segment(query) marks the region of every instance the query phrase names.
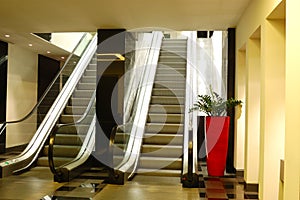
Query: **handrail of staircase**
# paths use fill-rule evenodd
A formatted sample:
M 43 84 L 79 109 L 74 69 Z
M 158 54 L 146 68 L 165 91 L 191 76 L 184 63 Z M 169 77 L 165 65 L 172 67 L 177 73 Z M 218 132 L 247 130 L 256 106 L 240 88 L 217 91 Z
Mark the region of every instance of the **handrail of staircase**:
M 6 56 L 2 56 L 0 59 L 0 65 L 1 65 L 6 61 L 8 60 L 8 55 L 4 55 Z
M 196 47 L 194 40 L 193 31 L 188 38 L 187 47 L 187 66 L 186 81 L 185 104 L 184 127 L 184 132 L 183 155 L 183 162 L 182 177 L 182 181 L 183 187 L 198 187 L 199 181 L 198 176 L 197 139 L 197 112 L 190 112 L 190 108 L 192 108 L 195 101 L 197 97 L 197 73 L 195 69 L 196 57 L 197 50 L 196 52 L 197 45 Z
M 143 78 L 145 75 L 147 57 L 149 56 L 150 48 L 150 44 L 147 38 L 150 34 L 141 33 L 142 41 L 135 44 L 137 45 L 135 49 L 137 54 L 136 57 L 137 57 L 133 65 L 132 69 L 138 68 L 136 73 L 134 69 L 135 74 L 131 74 L 131 78 L 129 81 L 127 90 L 124 96 L 125 102 L 127 102 L 124 109 L 124 124 L 117 125 L 112 128 L 109 140 L 109 153 L 113 158 L 113 153 L 115 138 L 118 130 L 124 130 L 128 124 L 133 123 L 134 115 L 137 106 L 136 102 L 138 97 L 139 96 Z M 124 173 L 118 171 L 118 166 L 115 170 L 112 166 L 110 172 L 115 179 L 118 179 L 120 173 Z M 129 150 L 126 155 L 126 159 L 125 159 L 120 163 L 125 163 L 128 158 L 131 151 Z M 134 81 L 138 80 L 137 84 L 135 89 L 134 87 Z M 140 71 L 138 67 L 143 67 Z M 116 181 L 110 181 L 113 182 L 119 182 L 118 180 Z
M 61 171 L 60 171 L 55 168 L 54 161 L 53 156 L 54 158 L 54 144 L 57 131 L 62 127 L 76 125 L 81 124 L 86 117 L 87 117 L 91 110 L 95 102 L 96 96 L 96 89 L 93 93 L 88 105 L 85 111 L 80 118 L 76 122 L 63 124 L 57 124 L 53 130 L 51 132 L 49 140 L 48 157 L 49 168 L 56 178 L 57 176 L 58 180 L 60 176 L 61 178 Z M 72 162 L 74 161 L 69 161 Z
M 84 39 L 86 38 L 87 33 L 84 33 L 83 35 L 71 53 L 66 60 L 66 61 L 63 66 L 58 72 L 52 81 L 48 86 L 39 100 L 31 110 L 30 112 L 29 112 L 23 117 L 17 120 L 8 121 L 0 122 L 2 125 L 0 128 L 0 135 L 1 135 L 5 128 L 7 124 L 18 123 L 23 121 L 29 118 L 36 110 L 41 104 L 48 93 L 56 82 L 67 65 L 69 61 L 75 53 L 76 50 Z
M 38 155 L 56 123 L 61 113 L 66 105 L 76 86 L 83 74 L 86 68 L 95 54 L 97 46 L 97 35 L 96 33 L 83 53 L 75 68 L 57 97 L 31 140 L 23 152 L 19 155 L 9 160 L 0 163 L 0 169 L 2 169 L 2 176 L 6 174 L 15 173 L 25 170 L 32 165 L 35 160 L 37 159 Z
M 148 110 L 148 106 L 150 102 L 152 89 L 159 55 L 163 34 L 160 32 L 153 31 L 151 38 L 151 41 L 148 45 L 147 59 L 144 60 L 145 73 L 142 74 L 141 80 L 138 86 L 137 97 L 136 104 L 137 102 L 136 113 L 132 123 L 133 124 L 124 157 L 121 163 L 114 169 L 114 173 L 118 176 L 119 173 L 127 173 L 129 174 L 128 178 L 130 178 L 134 175 L 137 165 L 141 147 Z

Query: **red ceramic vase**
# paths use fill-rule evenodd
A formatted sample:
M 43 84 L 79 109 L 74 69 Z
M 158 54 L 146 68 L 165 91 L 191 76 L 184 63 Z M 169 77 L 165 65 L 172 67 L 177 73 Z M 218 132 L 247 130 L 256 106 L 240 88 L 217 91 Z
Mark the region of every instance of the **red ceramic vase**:
M 207 165 L 208 175 L 211 176 L 224 176 L 224 170 L 225 172 L 227 154 L 228 146 L 228 139 L 229 131 L 230 117 L 226 116 L 227 117 L 220 117 L 210 116 L 205 118 L 206 122 L 206 138 L 207 160 Z

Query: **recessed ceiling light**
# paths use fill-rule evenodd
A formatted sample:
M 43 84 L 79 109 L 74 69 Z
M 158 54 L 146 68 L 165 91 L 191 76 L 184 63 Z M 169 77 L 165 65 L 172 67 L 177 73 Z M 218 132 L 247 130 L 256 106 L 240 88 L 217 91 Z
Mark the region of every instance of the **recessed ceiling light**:
M 5 37 L 8 38 L 11 36 L 9 34 L 5 34 Z
M 30 43 L 27 45 L 31 47 L 34 45 Z
M 52 52 L 48 51 L 47 50 L 47 54 L 50 54 Z

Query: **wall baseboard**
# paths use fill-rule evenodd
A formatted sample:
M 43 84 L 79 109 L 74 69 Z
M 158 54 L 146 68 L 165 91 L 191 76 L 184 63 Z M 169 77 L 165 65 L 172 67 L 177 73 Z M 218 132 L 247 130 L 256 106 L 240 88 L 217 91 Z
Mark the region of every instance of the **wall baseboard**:
M 258 192 L 259 190 L 259 184 L 247 184 L 245 181 L 244 186 L 245 191 L 250 192 Z
M 244 170 L 236 170 L 236 176 L 243 177 L 244 177 Z

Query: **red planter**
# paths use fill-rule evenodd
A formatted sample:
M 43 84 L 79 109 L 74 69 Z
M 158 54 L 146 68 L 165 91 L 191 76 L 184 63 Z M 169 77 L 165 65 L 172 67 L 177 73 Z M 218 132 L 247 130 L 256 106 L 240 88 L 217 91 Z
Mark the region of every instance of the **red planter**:
M 205 118 L 206 122 L 206 138 L 207 160 L 207 165 L 208 175 L 213 176 L 224 176 L 224 170 L 225 172 L 227 154 L 228 146 L 228 141 L 229 129 L 230 117 L 226 116 L 227 117 L 218 117 L 212 116 L 214 117 L 207 117 Z

